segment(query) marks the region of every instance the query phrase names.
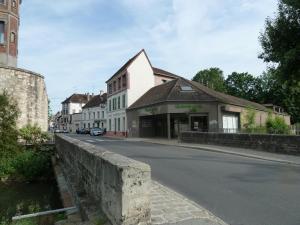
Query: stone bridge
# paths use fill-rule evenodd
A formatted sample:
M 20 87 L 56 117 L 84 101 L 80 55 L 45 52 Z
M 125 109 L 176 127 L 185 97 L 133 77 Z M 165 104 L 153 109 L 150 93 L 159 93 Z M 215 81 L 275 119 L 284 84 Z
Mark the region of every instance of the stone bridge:
M 149 165 L 125 157 L 108 151 L 104 149 L 71 138 L 63 135 L 56 135 L 57 160 L 63 172 L 76 204 L 85 220 L 92 220 L 95 215 L 104 217 L 113 225 L 145 225 L 150 224 L 150 201 L 151 179 L 151 170 Z

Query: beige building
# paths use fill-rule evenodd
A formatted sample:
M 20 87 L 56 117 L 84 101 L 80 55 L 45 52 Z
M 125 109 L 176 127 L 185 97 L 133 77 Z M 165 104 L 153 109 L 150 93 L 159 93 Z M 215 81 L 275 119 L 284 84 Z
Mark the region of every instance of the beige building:
M 152 137 L 177 138 L 181 131 L 186 131 L 219 132 L 232 133 L 239 132 L 245 125 L 245 116 L 251 107 L 255 112 L 255 120 L 257 125 L 264 126 L 270 109 L 260 104 L 256 103 L 215 91 L 197 82 L 190 81 L 180 77 L 173 80 L 154 87 L 148 91 L 127 109 L 128 133 L 129 137 Z M 272 111 L 273 115 L 282 116 L 290 125 L 290 116 L 282 112 Z

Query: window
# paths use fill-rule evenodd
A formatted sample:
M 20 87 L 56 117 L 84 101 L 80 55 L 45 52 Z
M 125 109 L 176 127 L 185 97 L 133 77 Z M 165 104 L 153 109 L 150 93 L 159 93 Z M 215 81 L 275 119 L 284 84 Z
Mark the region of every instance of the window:
M 89 111 L 89 121 L 91 118 L 91 113 Z
M 5 4 L 5 0 L 0 0 L 0 4 Z
M 102 111 L 102 118 L 104 118 L 104 111 Z
M 127 85 L 127 78 L 125 73 L 122 77 L 122 87 L 126 87 Z
M 120 109 L 120 104 L 121 106 L 120 99 L 120 95 L 118 98 L 118 109 Z
M 117 91 L 116 90 L 116 81 L 114 81 L 113 84 L 113 92 Z
M 118 90 L 122 89 L 121 88 L 121 77 L 119 77 L 118 80 Z
M 96 119 L 96 116 L 94 111 L 93 114 L 93 119 Z
M 5 35 L 4 37 L 5 33 L 5 22 L 4 21 L 0 21 L 0 44 L 4 44 L 5 38 L 4 39 Z
M 184 91 L 189 92 L 193 91 L 192 87 L 190 86 L 181 86 L 181 90 Z
M 122 107 L 125 108 L 126 108 L 126 97 L 125 93 L 122 97 Z
M 118 119 L 118 131 L 122 130 L 120 128 L 120 123 L 121 121 L 119 117 Z
M 112 94 L 112 84 L 110 83 L 108 87 L 108 93 L 111 94 Z
M 113 98 L 113 110 L 116 110 L 116 98 Z
M 13 0 L 12 2 L 12 6 L 14 7 L 18 7 L 17 6 L 16 0 Z
M 109 110 L 110 112 L 112 108 L 111 107 L 111 100 L 109 100 Z
M 111 119 L 109 119 L 109 131 L 111 131 Z
M 100 112 L 98 110 L 97 114 L 97 118 L 100 119 Z
M 162 79 L 162 83 L 166 83 L 167 81 L 168 80 Z
M 123 131 L 126 132 L 126 126 L 125 121 L 126 121 L 124 116 L 123 118 Z

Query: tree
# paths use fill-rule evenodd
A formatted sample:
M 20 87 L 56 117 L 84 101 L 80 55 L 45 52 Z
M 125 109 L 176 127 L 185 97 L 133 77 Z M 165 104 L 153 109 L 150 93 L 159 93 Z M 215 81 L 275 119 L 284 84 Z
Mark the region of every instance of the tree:
M 300 43 L 300 4 L 298 0 L 279 0 L 277 17 L 273 19 L 267 17 L 265 30 L 259 37 L 263 52 L 258 56 L 266 62 L 272 62 L 274 67 L 272 72 L 272 76 L 275 82 L 275 88 L 270 92 L 270 96 L 272 96 L 272 103 L 279 103 L 280 106 L 284 107 L 287 112 L 292 116 L 292 122 L 300 122 Z
M 17 119 L 19 115 L 19 112 L 16 103 L 10 98 L 6 92 L 2 93 L 4 94 L 0 94 L 0 160 L 2 157 L 2 159 L 7 157 L 15 153 L 18 149 L 18 132 L 16 126 Z
M 258 101 L 258 99 L 259 79 L 246 72 L 247 73 L 240 73 L 234 72 L 228 76 L 225 82 L 226 92 L 231 95 L 242 98 L 247 99 L 251 101 Z
M 259 37 L 263 52 L 258 56 L 266 62 L 270 62 L 274 63 L 277 67 L 279 77 L 282 81 L 291 80 L 295 80 L 300 81 L 300 12 L 299 1 L 291 0 L 280 0 L 278 7 L 278 13 L 275 19 L 267 18 L 266 23 L 265 31 Z
M 208 87 L 213 89 L 217 91 L 224 92 L 225 90 L 224 84 L 224 80 L 223 71 L 218 68 L 209 68 L 211 69 L 207 69 L 199 71 L 193 78 L 192 80 L 203 84 Z

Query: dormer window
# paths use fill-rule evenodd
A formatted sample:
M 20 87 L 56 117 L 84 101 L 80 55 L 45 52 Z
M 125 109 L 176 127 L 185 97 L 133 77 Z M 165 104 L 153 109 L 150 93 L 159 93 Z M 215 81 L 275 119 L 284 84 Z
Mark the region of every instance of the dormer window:
M 13 0 L 12 3 L 12 7 L 16 8 L 17 6 L 16 0 Z
M 186 92 L 190 92 L 194 91 L 192 87 L 190 86 L 180 86 L 181 90 L 181 91 Z

